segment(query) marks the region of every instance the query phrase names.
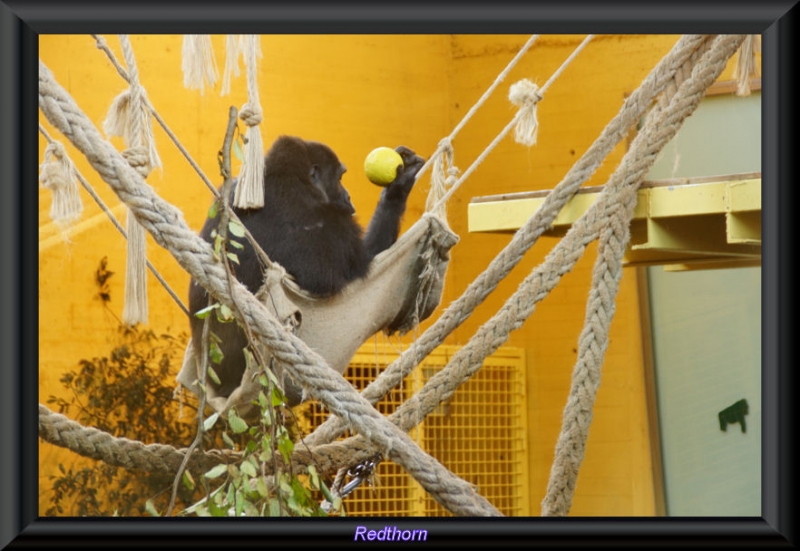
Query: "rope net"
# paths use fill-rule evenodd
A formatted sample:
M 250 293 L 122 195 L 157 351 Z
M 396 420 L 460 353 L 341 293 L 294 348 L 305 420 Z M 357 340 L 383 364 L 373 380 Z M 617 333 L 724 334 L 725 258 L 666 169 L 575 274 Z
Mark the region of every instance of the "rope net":
M 48 121 L 73 143 L 156 242 L 170 253 L 189 274 L 252 329 L 254 339 L 274 357 L 294 379 L 334 415 L 303 439 L 307 447 L 296 450 L 290 459 L 297 473 L 312 462 L 320 472 L 331 473 L 381 454 L 402 466 L 437 502 L 456 515 L 495 516 L 501 513 L 473 488 L 416 445 L 407 433 L 481 368 L 484 359 L 504 343 L 575 264 L 591 242 L 598 240 L 598 249 L 575 368 L 542 512 L 546 516 L 568 515 L 584 450 L 602 366 L 637 190 L 660 150 L 677 132 L 742 43 L 744 35 L 684 35 L 624 103 L 618 114 L 495 259 L 411 346 L 360 394 L 299 336 L 286 331 L 273 312 L 235 280 L 231 285 L 208 244 L 186 225 L 180 210 L 163 200 L 98 131 L 40 60 L 39 69 L 39 106 Z M 481 304 L 550 225 L 560 210 L 634 125 L 647 115 L 643 125 L 597 200 L 500 308 L 426 385 L 387 418 L 372 407 L 430 353 Z M 39 405 L 39 437 L 84 455 L 128 468 L 174 472 L 187 456 L 187 450 L 120 439 L 82 426 Z M 439 146 L 419 173 L 432 163 L 450 184 L 445 194 L 440 187 L 429 196 L 429 212 L 441 212 L 441 207 L 486 154 L 521 119 L 530 118 L 530 107 L 542 99 L 544 88 L 512 91 L 522 105 L 519 112 L 475 163 L 456 183 L 452 158 L 452 140 L 464 121 Z M 216 464 L 237 461 L 234 453 L 192 451 L 186 467 L 192 472 L 200 472 Z M 347 428 L 358 435 L 334 442 Z M 490 87 L 489 93 L 508 72 L 508 67 Z M 523 52 L 534 43 L 535 36 L 523 48 Z M 146 106 L 156 114 L 144 95 Z

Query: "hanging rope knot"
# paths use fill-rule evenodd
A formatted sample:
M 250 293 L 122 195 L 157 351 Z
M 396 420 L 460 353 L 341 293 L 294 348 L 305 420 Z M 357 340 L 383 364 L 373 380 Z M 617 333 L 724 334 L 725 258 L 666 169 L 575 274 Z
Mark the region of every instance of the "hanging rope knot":
M 509 93 L 509 99 L 512 103 L 521 108 L 527 107 L 532 109 L 543 97 L 538 86 L 528 79 L 523 79 L 511 85 Z
M 148 148 L 141 146 L 137 146 L 126 149 L 121 153 L 131 167 L 135 169 L 143 178 L 147 178 L 153 168 L 151 164 Z
M 515 105 L 519 107 L 518 119 L 515 129 L 515 142 L 529 146 L 536 144 L 538 124 L 536 112 L 536 107 L 538 103 L 543 97 L 537 85 L 526 78 L 510 86 L 509 96 L 509 100 Z
M 441 151 L 441 155 L 447 155 L 451 157 L 453 153 L 452 141 L 450 135 L 441 139 L 438 144 L 438 147 Z
M 42 186 L 52 191 L 53 199 L 50 214 L 52 220 L 60 224 L 68 224 L 79 218 L 83 208 L 77 188 L 77 181 L 75 169 L 62 144 L 51 140 L 45 148 L 44 161 L 40 167 L 40 175 L 39 180 Z
M 262 122 L 262 109 L 257 105 L 254 106 L 249 102 L 243 105 L 239 114 L 239 118 L 249 127 L 254 127 Z
M 445 181 L 445 184 L 448 188 L 454 185 L 454 184 L 458 178 L 460 171 L 456 166 L 450 166 L 447 171 L 448 176 Z
M 50 142 L 45 149 L 44 155 L 45 159 L 40 168 L 41 174 L 39 179 L 43 187 L 54 190 L 67 185 L 69 182 L 69 173 L 63 170 L 65 165 L 69 167 L 65 149 L 61 143 L 57 142 Z

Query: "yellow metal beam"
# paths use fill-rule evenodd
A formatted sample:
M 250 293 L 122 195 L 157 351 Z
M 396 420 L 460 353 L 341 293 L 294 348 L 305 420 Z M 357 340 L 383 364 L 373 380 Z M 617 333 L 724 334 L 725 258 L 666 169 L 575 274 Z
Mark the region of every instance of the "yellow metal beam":
M 665 264 L 681 269 L 717 266 L 722 264 L 749 265 L 760 263 L 761 225 L 761 173 L 749 173 L 705 178 L 685 178 L 645 182 L 639 191 L 631 232 L 633 237 L 625 258 L 628 265 Z M 533 192 L 474 198 L 468 207 L 469 232 L 513 232 L 523 225 L 543 203 L 549 191 Z M 599 197 L 603 187 L 583 188 L 568 202 L 556 218 L 547 235 L 562 236 L 571 226 Z

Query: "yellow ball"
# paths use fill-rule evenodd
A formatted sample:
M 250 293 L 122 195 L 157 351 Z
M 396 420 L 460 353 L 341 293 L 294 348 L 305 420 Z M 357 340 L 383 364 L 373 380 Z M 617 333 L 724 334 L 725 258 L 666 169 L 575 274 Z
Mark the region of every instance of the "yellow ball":
M 387 186 L 395 180 L 398 168 L 403 165 L 402 157 L 395 150 L 388 147 L 378 147 L 370 152 L 366 157 L 364 167 L 365 173 L 368 179 L 373 183 L 380 186 Z

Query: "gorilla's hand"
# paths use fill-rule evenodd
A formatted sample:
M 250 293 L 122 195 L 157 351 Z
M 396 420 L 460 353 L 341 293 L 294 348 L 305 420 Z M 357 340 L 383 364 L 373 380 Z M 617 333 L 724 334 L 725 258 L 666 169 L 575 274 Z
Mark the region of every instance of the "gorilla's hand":
M 386 188 L 386 196 L 388 199 L 405 201 L 414 185 L 417 174 L 425 162 L 423 158 L 415 154 L 413 150 L 401 145 L 395 149 L 400 155 L 405 165 L 398 167 L 395 180 Z

